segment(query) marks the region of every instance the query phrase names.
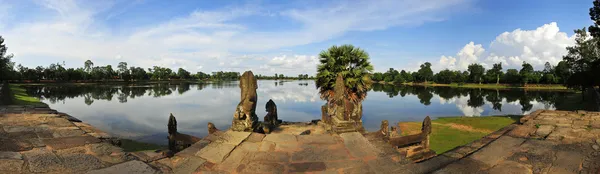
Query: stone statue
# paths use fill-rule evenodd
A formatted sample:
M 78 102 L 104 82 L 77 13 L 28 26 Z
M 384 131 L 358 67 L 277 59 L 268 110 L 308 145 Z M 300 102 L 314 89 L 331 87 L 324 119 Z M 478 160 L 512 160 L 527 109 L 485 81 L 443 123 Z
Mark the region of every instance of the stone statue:
M 277 107 L 275 103 L 270 99 L 265 106 L 267 114 L 264 118 L 264 123 L 267 124 L 273 125 L 277 125 L 279 124 L 277 112 Z
M 379 131 L 383 136 L 385 138 L 389 138 L 389 125 L 388 120 L 383 120 L 381 124 L 380 130 Z
M 172 112 L 169 117 L 168 126 L 168 143 L 169 153 L 166 153 L 170 156 L 186 148 L 199 141 L 201 139 L 200 138 L 185 134 L 177 132 L 177 123 L 176 119 L 173 115 Z
M 231 129 L 235 131 L 255 131 L 258 126 L 258 118 L 255 112 L 257 99 L 257 95 L 256 91 L 257 87 L 257 83 L 256 79 L 251 71 L 246 71 L 240 78 L 240 82 L 239 86 L 241 90 L 241 100 L 236 109 L 232 123 Z

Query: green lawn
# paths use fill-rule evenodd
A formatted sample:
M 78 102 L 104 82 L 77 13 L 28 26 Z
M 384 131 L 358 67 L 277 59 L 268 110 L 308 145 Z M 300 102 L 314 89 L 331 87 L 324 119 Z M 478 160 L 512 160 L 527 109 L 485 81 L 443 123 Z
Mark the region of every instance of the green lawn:
M 430 146 L 438 155 L 459 146 L 464 145 L 473 141 L 481 138 L 493 132 L 513 123 L 521 117 L 519 116 L 486 116 L 482 117 L 445 117 L 432 120 L 432 133 L 430 139 Z M 422 122 L 404 122 L 399 124 L 401 125 L 402 135 L 414 134 L 420 132 Z
M 37 98 L 29 96 L 26 92 L 26 90 L 19 85 L 13 84 L 9 84 L 9 87 L 13 96 L 13 104 L 18 105 L 39 105 L 46 106 L 46 104 L 42 102 Z

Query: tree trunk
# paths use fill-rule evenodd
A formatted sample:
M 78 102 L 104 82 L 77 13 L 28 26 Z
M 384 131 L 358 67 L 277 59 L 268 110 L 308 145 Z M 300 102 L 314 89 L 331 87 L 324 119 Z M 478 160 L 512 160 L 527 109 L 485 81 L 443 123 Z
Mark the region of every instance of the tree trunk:
M 497 80 L 496 85 L 499 85 L 499 74 L 497 74 Z

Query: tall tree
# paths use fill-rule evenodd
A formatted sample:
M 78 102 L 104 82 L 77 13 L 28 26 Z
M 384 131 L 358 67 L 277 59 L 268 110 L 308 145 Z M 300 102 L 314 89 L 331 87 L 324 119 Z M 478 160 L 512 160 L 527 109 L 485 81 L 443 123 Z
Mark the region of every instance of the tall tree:
M 420 65 L 420 69 L 418 71 L 418 75 L 421 81 L 423 81 L 427 83 L 428 81 L 432 80 L 433 76 L 433 71 L 431 69 L 431 63 L 427 62 L 423 63 L 425 64 Z
M 8 80 L 11 79 L 11 75 L 13 72 L 13 68 L 14 64 L 11 60 L 13 56 L 12 54 L 7 54 L 7 49 L 8 49 L 4 43 L 4 40 L 1 35 L 0 38 L 0 75 L 0 81 Z
M 520 73 L 522 83 L 526 85 L 528 84 L 528 82 L 532 81 L 534 77 L 534 70 L 531 64 L 528 63 L 524 61 L 522 65 L 522 69 L 519 71 L 519 75 Z
M 560 61 L 556 67 L 554 68 L 554 72 L 560 83 L 565 84 L 567 83 L 567 81 L 571 75 L 571 71 L 569 65 L 564 61 Z
M 485 72 L 485 68 L 481 65 L 475 63 L 468 66 L 469 76 L 469 77 L 472 82 L 481 84 Z
M 568 64 L 570 69 L 573 73 L 572 77 L 567 81 L 567 86 L 575 88 L 579 88 L 583 91 L 587 87 L 599 84 L 600 82 L 598 79 L 597 74 L 600 73 L 600 51 L 598 41 L 600 40 L 597 38 L 590 38 L 584 28 L 582 29 L 575 30 L 576 35 L 575 42 L 576 40 L 575 46 L 567 47 L 568 55 L 563 56 L 563 60 Z
M 316 84 L 322 99 L 330 101 L 335 93 L 333 91 L 337 75 L 342 75 L 347 90 L 346 95 L 355 102 L 364 100 L 371 85 L 370 73 L 373 71 L 373 67 L 370 63 L 368 53 L 358 47 L 355 47 L 351 45 L 344 45 L 340 46 L 333 46 L 326 50 L 322 51 L 319 55 L 319 61 L 320 63 L 317 67 L 317 77 Z
M 502 67 L 501 63 L 495 63 L 497 64 L 493 64 L 493 68 L 492 68 L 487 71 L 486 76 L 488 76 L 488 80 L 491 81 L 493 79 L 497 85 L 498 84 L 499 84 L 501 76 L 503 75 L 502 68 Z

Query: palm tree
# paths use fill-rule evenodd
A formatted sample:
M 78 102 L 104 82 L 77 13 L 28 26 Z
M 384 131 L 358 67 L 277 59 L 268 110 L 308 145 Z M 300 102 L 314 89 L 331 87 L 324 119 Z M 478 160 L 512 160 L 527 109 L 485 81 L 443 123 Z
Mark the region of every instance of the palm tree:
M 373 70 L 373 66 L 369 63 L 369 57 L 368 53 L 358 47 L 350 45 L 335 46 L 335 45 L 326 50 L 322 51 L 319 55 L 319 59 L 320 63 L 317 67 L 317 77 L 316 84 L 322 99 L 329 101 L 334 98 L 334 90 L 336 78 L 339 74 L 343 77 L 346 90 L 346 96 L 354 102 L 361 102 L 366 96 L 371 84 L 370 74 Z

